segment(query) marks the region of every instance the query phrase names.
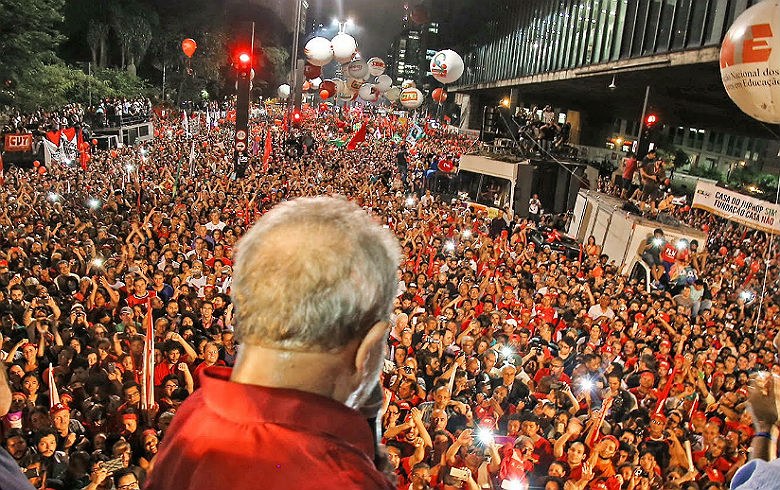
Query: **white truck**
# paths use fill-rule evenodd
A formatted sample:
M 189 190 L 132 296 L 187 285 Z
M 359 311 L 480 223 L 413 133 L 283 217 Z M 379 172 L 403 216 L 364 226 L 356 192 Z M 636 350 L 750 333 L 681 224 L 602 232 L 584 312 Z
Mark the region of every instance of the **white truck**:
M 699 230 L 680 224 L 670 224 L 648 219 L 623 210 L 624 201 L 605 194 L 593 191 L 579 191 L 567 232 L 569 236 L 583 243 L 587 243 L 589 237 L 593 236 L 597 245 L 601 247 L 602 251 L 618 264 L 620 272 L 635 277 L 640 276 L 649 282 L 650 278 L 649 268 L 642 259 L 641 251 L 647 238 L 653 235 L 654 229 L 661 228 L 669 242 L 682 239 L 686 241 L 697 240 L 701 250 L 706 246 L 708 238 L 707 234 Z

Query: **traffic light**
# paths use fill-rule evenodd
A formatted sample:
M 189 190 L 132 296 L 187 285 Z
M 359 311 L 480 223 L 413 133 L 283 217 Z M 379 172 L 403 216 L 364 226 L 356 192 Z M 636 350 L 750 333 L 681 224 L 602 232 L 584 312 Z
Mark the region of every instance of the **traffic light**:
M 298 125 L 301 123 L 302 117 L 301 112 L 297 109 L 293 111 L 292 116 L 292 121 L 293 125 Z
M 644 158 L 648 150 L 656 135 L 656 126 L 659 120 L 657 114 L 651 113 L 645 117 L 643 126 L 637 146 L 637 156 L 640 158 Z
M 251 74 L 252 64 L 252 58 L 248 50 L 241 49 L 236 52 L 235 57 L 235 64 L 238 74 L 239 79 L 249 79 Z
M 654 114 L 650 114 L 646 116 L 645 124 L 648 128 L 653 126 L 657 121 L 657 116 Z

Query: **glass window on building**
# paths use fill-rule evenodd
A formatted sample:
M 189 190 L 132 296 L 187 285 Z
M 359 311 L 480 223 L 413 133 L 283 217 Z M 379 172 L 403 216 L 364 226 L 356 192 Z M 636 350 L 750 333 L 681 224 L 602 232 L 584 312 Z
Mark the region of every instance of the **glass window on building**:
M 674 17 L 677 0 L 666 0 L 661 3 L 661 10 L 659 24 L 659 30 L 656 42 L 656 52 L 665 52 L 669 50 L 672 32 L 674 28 Z
M 684 47 L 686 38 L 688 18 L 689 18 L 691 2 L 695 0 L 677 0 L 674 15 L 674 20 L 672 33 L 672 49 L 680 49 Z
M 656 49 L 656 40 L 659 33 L 659 20 L 661 13 L 662 0 L 651 0 L 648 5 L 647 12 L 647 21 L 645 26 L 645 30 L 642 48 L 642 54 L 646 55 L 654 53 Z
M 686 43 L 687 47 L 698 47 L 702 45 L 702 39 L 704 31 L 704 26 L 710 2 L 710 0 L 693 0 L 691 6 L 690 25 L 688 38 Z

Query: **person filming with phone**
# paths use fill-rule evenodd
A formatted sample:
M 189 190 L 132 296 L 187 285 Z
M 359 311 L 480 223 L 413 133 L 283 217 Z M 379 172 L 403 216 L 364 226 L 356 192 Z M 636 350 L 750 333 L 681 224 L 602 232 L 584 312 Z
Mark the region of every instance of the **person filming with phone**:
M 382 402 L 379 376 L 383 363 L 391 307 L 397 291 L 398 244 L 390 232 L 375 223 L 359 207 L 343 199 L 320 197 L 289 200 L 268 211 L 239 241 L 232 288 L 236 334 L 243 344 L 233 369 L 212 365 L 201 374 L 201 387 L 181 405 L 166 434 L 145 485 L 148 490 L 238 488 L 390 489 L 394 487 L 374 463 L 376 449 L 368 419 L 376 417 Z

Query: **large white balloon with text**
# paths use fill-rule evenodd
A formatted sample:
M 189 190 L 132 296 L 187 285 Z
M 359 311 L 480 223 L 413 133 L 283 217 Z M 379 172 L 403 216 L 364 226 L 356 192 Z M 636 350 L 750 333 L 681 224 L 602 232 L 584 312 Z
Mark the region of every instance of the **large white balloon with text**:
M 464 71 L 464 62 L 460 55 L 454 51 L 447 49 L 435 53 L 430 62 L 430 70 L 434 78 L 441 83 L 448 84 L 457 81 L 462 75 Z
M 720 53 L 720 71 L 725 90 L 734 103 L 746 114 L 760 121 L 771 123 L 780 123 L 780 0 L 764 0 L 743 12 L 734 22 L 725 36 Z

